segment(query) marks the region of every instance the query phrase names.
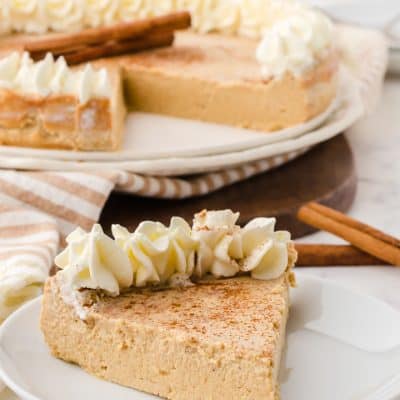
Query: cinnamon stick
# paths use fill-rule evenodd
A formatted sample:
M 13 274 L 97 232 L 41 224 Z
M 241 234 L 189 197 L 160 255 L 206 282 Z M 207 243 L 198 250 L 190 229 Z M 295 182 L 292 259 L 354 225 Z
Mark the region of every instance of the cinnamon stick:
M 346 224 L 348 226 L 370 235 L 376 238 L 394 246 L 400 248 L 400 239 L 396 238 L 381 231 L 366 224 L 352 218 L 338 211 L 331 208 L 315 202 L 312 202 L 307 204 L 308 207 L 333 219 L 338 222 Z
M 299 220 L 319 229 L 324 230 L 342 238 L 361 250 L 392 265 L 400 266 L 400 249 L 398 245 L 398 239 L 386 234 L 358 221 L 350 218 L 339 212 L 320 205 L 315 203 L 309 203 L 299 209 L 297 216 Z
M 189 28 L 191 23 L 191 18 L 189 12 L 183 11 L 162 16 L 125 23 L 119 23 L 109 26 L 87 29 L 78 32 L 65 34 L 66 33 L 59 34 L 57 33 L 26 39 L 21 43 L 16 42 L 14 45 L 22 45 L 25 51 L 32 53 L 43 52 L 56 52 L 57 50 L 68 51 L 69 48 L 78 45 L 88 45 L 101 44 L 107 41 L 119 41 L 129 39 L 129 40 L 138 39 L 148 34 Z
M 298 253 L 298 259 L 295 265 L 299 267 L 324 266 L 362 266 L 383 265 L 387 265 L 387 263 L 360 250 L 352 246 L 348 245 L 311 244 L 304 244 L 296 243 L 295 246 Z
M 158 33 L 149 35 L 141 38 L 127 41 L 109 42 L 95 46 L 88 46 L 81 48 L 79 48 L 71 52 L 63 54 L 61 53 L 55 53 L 55 56 L 63 55 L 68 65 L 74 65 L 105 57 L 110 57 L 149 49 L 159 47 L 168 46 L 172 44 L 174 40 L 174 35 L 172 31 L 159 34 Z M 36 61 L 42 59 L 46 53 L 42 52 L 35 52 L 30 55 Z

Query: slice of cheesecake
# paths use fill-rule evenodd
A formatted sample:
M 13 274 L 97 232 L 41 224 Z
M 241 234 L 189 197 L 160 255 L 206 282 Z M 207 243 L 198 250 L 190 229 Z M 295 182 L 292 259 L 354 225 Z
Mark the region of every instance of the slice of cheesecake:
M 338 59 L 334 51 L 329 51 L 310 69 L 298 77 L 288 72 L 282 77 L 265 79 L 255 55 L 258 41 L 241 37 L 216 34 L 203 35 L 190 32 L 178 32 L 173 47 L 145 52 L 120 58 L 124 73 L 124 80 L 127 105 L 130 110 L 137 110 L 242 127 L 263 131 L 272 131 L 296 125 L 309 120 L 326 110 L 336 95 Z
M 95 291 L 85 290 L 80 292 L 80 306 L 86 318 L 80 319 L 77 314 L 76 306 L 66 304 L 59 274 L 47 281 L 44 294 L 41 318 L 41 327 L 53 355 L 69 362 L 76 363 L 90 373 L 106 380 L 173 400 L 228 399 L 275 400 L 279 398 L 278 372 L 285 336 L 285 329 L 288 312 L 288 289 L 291 275 L 289 271 L 278 279 L 263 281 L 245 277 L 207 281 L 183 288 L 165 289 L 133 289 L 116 297 L 98 296 Z
M 12 53 L 0 61 L 0 143 L 7 145 L 82 150 L 114 150 L 120 147 L 122 139 L 125 109 L 119 68 L 94 69 L 89 65 L 77 70 L 69 68 L 61 58 L 56 61 L 49 55 L 42 61 L 35 63 L 25 54 Z

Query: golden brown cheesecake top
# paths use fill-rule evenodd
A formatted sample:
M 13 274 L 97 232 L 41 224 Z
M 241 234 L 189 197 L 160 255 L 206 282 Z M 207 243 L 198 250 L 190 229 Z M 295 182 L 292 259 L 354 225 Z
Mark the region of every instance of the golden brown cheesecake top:
M 242 80 L 252 80 L 261 78 L 260 68 L 254 57 L 257 45 L 256 41 L 245 38 L 215 34 L 202 35 L 190 32 L 178 32 L 173 47 L 167 48 L 159 49 L 130 56 L 123 58 L 123 64 L 129 65 L 131 63 L 142 65 L 147 68 L 161 68 L 165 71 L 172 72 L 176 74 L 187 74 L 187 66 L 190 65 L 190 73 L 197 77 L 219 81 Z
M 237 357 L 254 356 L 258 358 L 272 358 L 278 341 L 282 316 L 287 310 L 287 275 L 275 280 L 269 281 L 260 281 L 245 277 L 199 283 L 193 286 L 184 288 L 160 290 L 136 289 L 115 298 L 111 297 L 101 298 L 91 309 L 88 316 L 88 322 L 96 313 L 106 318 L 115 319 L 128 323 L 139 324 L 149 328 L 165 328 L 174 333 L 183 340 L 189 339 L 194 344 L 204 342 L 212 343 L 217 346 L 229 345 Z
M 177 32 L 173 47 L 158 49 L 120 58 L 121 65 L 129 71 L 130 66 L 141 66 L 146 69 L 150 68 L 164 74 L 219 82 L 223 84 L 228 84 L 232 82 L 266 82 L 270 81 L 263 78 L 259 65 L 254 56 L 258 42 L 247 38 L 214 34 L 203 35 L 190 32 Z M 337 54 L 330 52 L 312 69 L 302 77 L 306 81 L 316 74 L 324 80 L 330 79 L 337 69 Z

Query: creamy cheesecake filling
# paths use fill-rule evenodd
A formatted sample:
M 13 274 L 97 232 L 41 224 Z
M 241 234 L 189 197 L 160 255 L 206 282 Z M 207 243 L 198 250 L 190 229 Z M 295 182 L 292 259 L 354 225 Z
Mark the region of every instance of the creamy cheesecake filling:
M 204 399 L 227 400 L 231 399 L 276 400 L 280 397 L 277 379 L 288 309 L 288 283 L 285 276 L 271 281 L 261 281 L 245 277 L 210 281 L 178 290 L 160 290 L 138 289 L 130 290 L 119 297 L 99 296 L 95 291 L 81 291 L 81 295 L 88 295 L 88 299 L 78 299 L 85 307 L 86 318 L 77 318 L 76 309 L 65 302 L 57 275 L 46 282 L 41 315 L 41 327 L 52 354 L 60 359 L 77 364 L 88 372 L 106 380 L 173 400 Z
M 297 76 L 310 69 L 332 48 L 333 39 L 332 24 L 327 17 L 305 5 L 293 1 L 263 0 L 165 0 L 157 2 L 152 0 L 104 0 L 100 1 L 86 0 L 11 0 L 5 4 L 0 5 L 0 33 L 22 32 L 43 33 L 50 31 L 62 32 L 75 31 L 90 27 L 96 27 L 120 22 L 152 17 L 175 11 L 187 10 L 191 13 L 193 30 L 200 33 L 218 32 L 243 36 L 261 41 L 255 56 L 260 64 L 265 77 L 281 78 L 287 71 Z
M 117 224 L 112 227 L 114 239 L 105 235 L 100 225 L 95 225 L 89 233 L 79 228 L 68 236 L 66 249 L 56 257 L 55 264 L 63 270 L 59 272 L 67 286 L 74 290 L 85 288 L 101 290 L 112 296 L 118 296 L 125 288 L 189 283 L 191 278 L 198 279 L 210 276 L 217 278 L 224 277 L 232 277 L 238 274 L 249 273 L 253 278 L 263 280 L 273 280 L 283 275 L 288 268 L 294 265 L 296 254 L 288 232 L 275 231 L 275 218 L 255 218 L 242 228 L 236 224 L 240 214 L 227 210 L 221 211 L 203 211 L 195 215 L 193 227 L 181 218 L 173 217 L 168 227 L 158 222 L 145 221 L 132 233 Z

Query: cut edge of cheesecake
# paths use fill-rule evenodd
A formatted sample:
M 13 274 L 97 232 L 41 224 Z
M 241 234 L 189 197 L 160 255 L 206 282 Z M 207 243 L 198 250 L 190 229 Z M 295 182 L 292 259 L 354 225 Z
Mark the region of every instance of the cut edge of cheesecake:
M 122 140 L 126 110 L 124 102 L 120 67 L 107 67 L 112 89 L 109 97 L 95 97 L 90 99 L 82 105 L 76 95 L 59 95 L 51 94 L 47 96 L 29 95 L 6 89 L 0 89 L 0 144 L 25 147 L 95 151 L 110 150 L 116 150 L 120 147 Z
M 199 34 L 191 32 L 177 32 L 173 47 L 158 49 L 119 58 L 123 70 L 125 94 L 128 110 L 133 111 L 140 111 L 234 126 L 267 132 L 271 132 L 304 123 L 324 112 L 335 98 L 337 89 L 338 55 L 335 51 L 329 52 L 302 76 L 296 77 L 289 73 L 279 78 L 265 80 L 262 76 L 260 66 L 255 59 L 257 41 L 239 37 L 216 34 Z

